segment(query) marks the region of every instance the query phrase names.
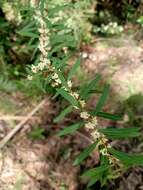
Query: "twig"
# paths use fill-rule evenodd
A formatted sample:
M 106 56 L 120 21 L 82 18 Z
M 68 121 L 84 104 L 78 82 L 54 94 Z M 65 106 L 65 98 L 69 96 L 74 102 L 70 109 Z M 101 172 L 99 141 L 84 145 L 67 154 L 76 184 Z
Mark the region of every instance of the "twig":
M 26 116 L 14 116 L 10 115 L 6 115 L 4 116 L 0 116 L 0 120 L 2 120 L 6 121 L 11 120 L 20 121 L 25 119 L 26 118 L 28 117 Z M 33 116 L 29 119 L 38 119 L 38 117 L 35 117 Z
M 15 128 L 8 133 L 4 138 L 5 139 L 1 140 L 0 145 L 0 149 L 2 149 L 14 135 L 20 130 L 21 130 L 21 129 L 23 126 L 35 113 L 45 104 L 46 100 L 45 99 L 39 103 L 27 116 L 27 117 L 24 118 L 19 124 L 15 126 Z

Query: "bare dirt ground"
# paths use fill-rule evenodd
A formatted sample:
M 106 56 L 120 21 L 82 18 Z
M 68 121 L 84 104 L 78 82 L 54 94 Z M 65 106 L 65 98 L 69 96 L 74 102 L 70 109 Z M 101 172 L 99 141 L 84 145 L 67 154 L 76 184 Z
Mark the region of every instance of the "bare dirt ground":
M 38 124 L 37 121 L 30 123 L 25 126 L 23 126 L 23 130 L 18 134 L 15 137 L 10 143 L 1 153 L 0 166 L 0 190 L 6 190 L 10 189 L 25 190 L 57 190 L 68 189 L 70 190 L 83 189 L 86 183 L 80 179 L 81 169 L 78 165 L 78 167 L 73 166 L 73 161 L 77 154 L 87 146 L 90 142 L 89 138 L 79 133 L 74 136 L 69 136 L 64 138 L 60 138 L 55 135 L 62 127 L 59 125 L 51 125 L 53 116 L 55 106 L 48 102 L 47 103 L 39 115 L 41 115 L 41 119 Z M 40 125 L 40 128 L 44 128 L 43 139 L 34 139 L 29 136 L 30 132 L 34 129 L 36 125 Z M 87 168 L 91 165 L 95 165 L 99 162 L 97 153 L 95 151 L 91 156 L 83 165 L 85 164 Z
M 31 120 L 24 126 L 22 131 L 15 135 L 14 139 L 0 152 L 0 190 L 82 190 L 86 189 L 86 180 L 80 179 L 80 174 L 86 169 L 97 165 L 99 160 L 97 152 L 94 152 L 82 165 L 77 167 L 73 166 L 73 161 L 77 154 L 89 144 L 89 138 L 84 135 L 86 134 L 78 133 L 74 136 L 69 136 L 62 138 L 56 136 L 57 131 L 63 127 L 68 125 L 68 121 L 77 119 L 76 115 L 69 117 L 67 121 L 57 125 L 53 124 L 52 120 L 59 110 L 60 108 L 53 102 L 49 102 L 34 116 L 33 120 Z M 113 112 L 116 110 L 116 104 L 119 100 L 121 102 L 133 95 L 140 93 L 143 93 L 143 57 L 141 44 L 137 44 L 132 38 L 125 38 L 120 39 L 107 39 L 109 40 L 98 39 L 92 47 L 83 47 L 82 56 L 84 53 L 84 59 L 82 65 L 86 73 L 90 73 L 93 74 L 97 72 L 101 73 L 104 81 L 108 80 L 111 84 L 112 91 L 112 95 L 105 107 L 106 111 Z M 143 169 L 139 167 L 128 171 L 119 179 L 114 182 L 109 183 L 105 189 L 112 190 L 143 190 Z M 0 116 L 13 114 L 13 116 L 18 115 L 18 116 L 25 115 L 33 108 L 35 107 L 36 103 L 26 99 L 21 95 L 13 95 L 8 97 L 11 103 L 11 108 L 7 107 L 3 110 L 2 98 L 0 109 Z M 123 150 L 129 152 L 143 152 L 142 139 L 135 139 L 132 141 L 118 141 L 113 144 Z M 1 119 L 0 126 L 0 139 L 2 139 L 19 121 Z M 43 139 L 32 139 L 29 134 L 35 127 L 39 127 L 43 129 Z M 90 106 L 94 106 L 97 100 L 96 98 L 89 102 Z M 99 184 L 96 184 L 93 189 L 101 189 Z M 102 125 L 107 125 L 107 121 L 100 121 Z

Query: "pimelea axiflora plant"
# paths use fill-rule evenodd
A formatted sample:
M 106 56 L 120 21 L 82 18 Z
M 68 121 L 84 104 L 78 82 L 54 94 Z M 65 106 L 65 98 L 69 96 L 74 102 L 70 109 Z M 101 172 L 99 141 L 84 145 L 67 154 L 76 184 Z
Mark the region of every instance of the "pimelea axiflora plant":
M 74 162 L 75 166 L 79 164 L 88 157 L 91 152 L 96 149 L 100 155 L 100 161 L 99 166 L 88 170 L 82 175 L 89 178 L 89 187 L 99 180 L 103 186 L 108 180 L 118 177 L 124 169 L 134 165 L 143 165 L 143 155 L 129 155 L 114 149 L 111 145 L 111 140 L 124 138 L 135 137 L 139 135 L 139 128 L 113 128 L 113 127 L 101 129 L 98 122 L 98 117 L 102 117 L 107 119 L 111 119 L 115 121 L 121 119 L 121 116 L 103 112 L 102 110 L 108 95 L 109 89 L 109 85 L 105 85 L 95 109 L 91 110 L 87 110 L 87 103 L 92 93 L 95 93 L 95 86 L 100 79 L 98 74 L 92 81 L 88 81 L 85 85 L 75 90 L 72 78 L 76 71 L 79 67 L 81 58 L 79 58 L 66 75 L 64 70 L 67 69 L 67 61 L 76 50 L 79 45 L 84 34 L 84 30 L 87 28 L 85 7 L 90 5 L 90 1 L 83 1 L 83 3 L 79 2 L 72 3 L 72 1 L 62 0 L 53 1 L 45 0 L 38 1 L 34 0 L 30 0 L 30 5 L 26 10 L 31 11 L 31 23 L 29 24 L 19 31 L 20 35 L 31 37 L 31 45 L 34 41 L 36 45 L 34 53 L 35 59 L 35 63 L 31 65 L 28 77 L 29 80 L 34 80 L 37 76 L 44 79 L 45 84 L 51 87 L 55 97 L 60 96 L 70 104 L 54 119 L 54 122 L 59 122 L 70 113 L 75 110 L 79 113 L 80 121 L 76 123 L 73 123 L 60 131 L 58 135 L 61 136 L 72 134 L 82 127 L 90 134 L 91 142 L 92 142 L 84 151 L 79 154 Z

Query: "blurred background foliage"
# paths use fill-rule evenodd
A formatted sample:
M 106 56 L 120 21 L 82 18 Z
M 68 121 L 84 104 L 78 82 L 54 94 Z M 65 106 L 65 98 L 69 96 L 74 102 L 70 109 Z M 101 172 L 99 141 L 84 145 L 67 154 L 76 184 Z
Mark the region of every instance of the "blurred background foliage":
M 18 1 L 20 0 L 11 1 L 5 0 L 1 0 L 0 3 L 0 70 L 0 90 L 3 90 L 7 92 L 11 92 L 17 89 L 34 95 L 37 88 L 38 94 L 45 92 L 41 87 L 42 79 L 38 78 L 36 80 L 38 81 L 29 81 L 25 84 L 25 79 L 27 82 L 27 71 L 31 64 L 35 62 L 37 58 L 36 49 L 38 41 L 38 35 L 35 23 L 32 17 L 33 14 L 32 9 L 29 11 L 30 7 L 29 5 L 30 1 L 24 0 Z M 70 9 L 73 19 L 75 23 L 72 23 L 72 27 L 74 27 L 74 36 L 77 41 L 77 47 L 73 47 L 72 51 L 79 49 L 83 43 L 89 44 L 96 35 L 108 36 L 121 35 L 123 32 L 126 24 L 131 23 L 136 25 L 141 29 L 143 25 L 143 0 L 121 0 L 117 1 L 111 0 L 82 0 L 84 1 L 76 0 L 70 0 L 66 1 L 62 0 L 58 1 L 55 0 L 51 1 L 47 0 L 48 7 L 49 6 L 64 4 L 64 3 L 69 4 L 72 8 Z M 31 86 L 31 90 L 29 93 L 28 89 L 29 85 Z

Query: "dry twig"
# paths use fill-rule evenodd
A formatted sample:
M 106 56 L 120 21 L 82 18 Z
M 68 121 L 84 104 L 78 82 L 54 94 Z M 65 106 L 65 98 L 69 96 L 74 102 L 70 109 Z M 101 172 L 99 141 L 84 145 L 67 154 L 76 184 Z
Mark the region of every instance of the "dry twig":
M 0 145 L 0 149 L 1 149 L 8 143 L 11 138 L 13 138 L 14 135 L 20 130 L 21 130 L 21 129 L 26 122 L 41 108 L 46 102 L 45 98 L 44 100 L 39 103 L 27 116 L 27 117 L 24 118 L 19 124 L 15 126 L 15 128 L 8 133 L 4 138 L 5 139 L 1 140 Z
M 13 120 L 16 121 L 20 121 L 25 119 L 26 118 L 28 117 L 26 116 L 18 116 L 6 115 L 2 116 L 4 115 L 0 116 L 0 120 L 5 121 Z M 34 120 L 36 120 L 40 118 L 33 116 L 29 119 Z

